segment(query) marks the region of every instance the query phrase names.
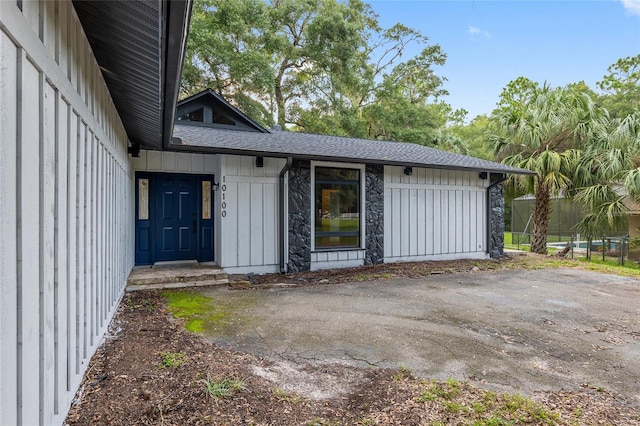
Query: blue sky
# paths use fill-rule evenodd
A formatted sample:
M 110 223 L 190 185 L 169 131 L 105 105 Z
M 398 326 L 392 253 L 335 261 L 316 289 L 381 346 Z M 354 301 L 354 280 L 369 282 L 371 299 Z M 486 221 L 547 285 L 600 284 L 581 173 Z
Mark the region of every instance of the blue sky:
M 444 99 L 455 108 L 467 108 L 470 119 L 479 114 L 492 112 L 504 85 L 521 75 L 541 83 L 547 80 L 553 87 L 583 80 L 592 88 L 607 72 L 607 67 L 623 57 L 640 54 L 640 0 L 562 1 L 479 1 L 372 0 L 368 2 L 380 17 L 380 23 L 386 28 L 398 22 L 418 30 L 429 37 L 431 43 L 439 44 L 448 57 L 446 65 L 435 70 L 438 74 L 448 79 L 444 86 L 451 94 Z

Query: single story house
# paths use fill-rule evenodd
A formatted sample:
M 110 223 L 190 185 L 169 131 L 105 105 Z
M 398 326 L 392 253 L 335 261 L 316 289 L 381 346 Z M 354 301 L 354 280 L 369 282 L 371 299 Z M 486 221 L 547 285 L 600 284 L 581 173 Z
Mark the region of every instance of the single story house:
M 0 0 L 0 300 L 0 418 L 5 425 L 62 424 L 89 361 L 100 342 L 124 292 L 127 278 L 134 265 L 179 260 L 215 262 L 230 272 L 279 272 L 422 259 L 484 258 L 502 253 L 503 210 L 502 181 L 508 173 L 527 173 L 519 169 L 415 145 L 266 130 L 209 90 L 177 104 L 178 88 L 192 4 L 190 0 Z
M 524 171 L 496 163 L 413 144 L 320 135 L 265 129 L 210 89 L 178 102 L 172 144 L 164 151 L 142 149 L 133 161 L 136 183 L 136 240 L 135 263 L 139 265 L 171 260 L 192 259 L 215 262 L 230 273 L 257 273 L 298 271 L 357 266 L 386 262 L 472 258 L 479 259 L 502 255 L 503 212 L 502 181 L 508 173 L 520 173 Z

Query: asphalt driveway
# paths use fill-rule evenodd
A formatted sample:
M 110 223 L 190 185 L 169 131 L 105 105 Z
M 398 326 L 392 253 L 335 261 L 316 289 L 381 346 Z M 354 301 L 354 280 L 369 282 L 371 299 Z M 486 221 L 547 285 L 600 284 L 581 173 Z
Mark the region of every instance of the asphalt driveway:
M 479 380 L 492 387 L 525 392 L 576 388 L 583 386 L 601 387 L 619 393 L 640 405 L 640 282 L 632 279 L 571 269 L 547 269 L 444 275 L 415 280 L 395 280 L 286 288 L 239 290 L 215 288 L 200 291 L 214 299 L 227 318 L 209 330 L 210 339 L 224 346 L 295 365 L 336 363 L 369 367 L 410 367 L 417 375 L 444 379 Z

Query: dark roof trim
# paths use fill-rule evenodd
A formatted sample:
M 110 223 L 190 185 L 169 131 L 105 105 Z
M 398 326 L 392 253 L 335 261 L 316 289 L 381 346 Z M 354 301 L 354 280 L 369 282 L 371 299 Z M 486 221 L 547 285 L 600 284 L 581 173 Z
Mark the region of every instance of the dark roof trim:
M 165 28 L 165 34 L 164 38 L 165 42 L 164 51 L 165 56 L 164 67 L 163 122 L 163 148 L 168 149 L 171 144 L 171 139 L 175 117 L 177 100 L 179 92 L 183 64 L 186 52 L 186 46 L 188 37 L 190 20 L 193 0 L 173 0 L 163 3 L 166 11 Z M 178 37 L 179 33 L 182 37 Z
M 91 47 L 94 56 L 101 69 L 104 79 L 130 141 L 148 149 L 165 149 L 171 144 L 171 133 L 183 61 L 193 0 L 72 0 L 75 9 Z
M 474 171 L 483 171 L 502 174 L 535 174 L 535 172 L 519 169 L 508 170 L 495 168 L 484 168 L 434 164 L 406 161 L 382 160 L 377 160 L 347 157 L 324 156 L 312 155 L 298 154 L 276 153 L 268 151 L 235 149 L 227 148 L 183 145 L 181 139 L 174 137 L 171 146 L 172 151 L 218 154 L 264 157 L 281 158 L 285 159 L 289 157 L 300 160 L 320 161 L 342 163 L 350 163 L 373 164 L 395 166 L 407 166 L 419 168 L 429 168 L 447 170 Z
M 270 133 L 268 130 L 237 108 L 231 104 L 223 97 L 211 89 L 208 88 L 198 93 L 181 100 L 177 103 L 176 107 L 182 106 L 200 98 L 210 96 L 220 103 L 226 108 L 238 115 L 247 122 L 250 126 L 254 128 L 258 131 L 262 133 Z

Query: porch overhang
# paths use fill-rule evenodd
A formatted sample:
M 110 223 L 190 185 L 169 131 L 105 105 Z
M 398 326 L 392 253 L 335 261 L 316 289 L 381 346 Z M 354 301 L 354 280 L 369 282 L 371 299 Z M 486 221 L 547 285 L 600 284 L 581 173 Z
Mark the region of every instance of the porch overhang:
M 161 150 L 169 147 L 185 50 L 192 4 L 192 0 L 73 0 L 73 4 L 90 44 L 132 145 L 138 145 L 146 149 Z

